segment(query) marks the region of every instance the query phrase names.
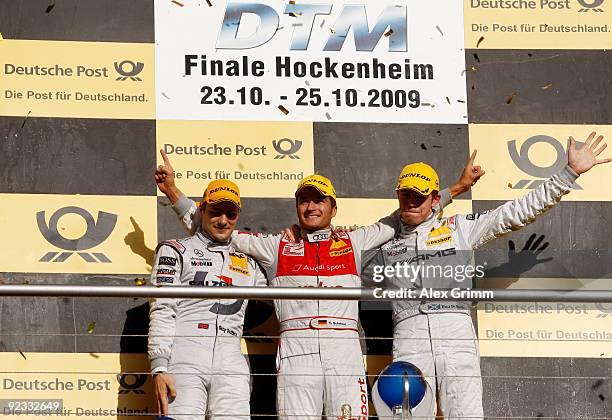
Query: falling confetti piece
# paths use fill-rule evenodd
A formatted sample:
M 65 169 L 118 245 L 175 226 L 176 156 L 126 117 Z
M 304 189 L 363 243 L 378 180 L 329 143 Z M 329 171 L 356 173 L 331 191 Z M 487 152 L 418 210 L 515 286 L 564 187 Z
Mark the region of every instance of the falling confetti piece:
M 476 46 L 477 49 L 483 40 L 484 42 L 485 37 L 484 39 L 484 36 L 481 36 L 478 40 Z
M 245 166 L 241 163 L 239 162 L 237 165 L 240 170 L 244 170 L 245 168 Z
M 279 105 L 278 108 L 278 109 L 286 115 L 290 114 L 289 113 L 289 112 L 283 105 Z
M 449 97 L 448 97 L 446 97 L 446 99 L 449 105 L 451 102 Z
M 27 360 L 27 359 L 23 351 L 19 348 L 17 348 L 17 350 L 22 357 L 26 360 Z
M 146 280 L 143 278 L 136 278 L 135 280 L 135 284 L 138 286 L 142 286 L 146 284 Z
M 471 90 L 475 90 L 475 86 L 473 84 L 471 87 Z
M 475 60 L 478 62 L 480 62 L 480 59 L 477 53 L 474 53 L 473 55 Z
M 598 388 L 602 385 L 603 385 L 604 381 L 602 379 L 598 379 L 591 387 L 591 390 L 594 390 Z
M 605 401 L 605 396 L 604 398 L 603 394 L 599 394 L 598 396 L 601 401 Z
M 325 19 L 323 19 L 320 25 L 320 28 L 322 28 L 325 22 Z
M 210 0 L 206 0 L 207 3 L 209 7 L 212 7 L 213 6 Z
M 94 353 L 89 353 L 90 356 L 95 358 L 98 359 L 100 358 L 100 356 Z
M 165 98 L 170 100 L 171 98 L 168 96 L 163 92 L 162 91 L 162 96 L 166 97 Z
M 87 332 L 88 334 L 92 334 L 94 330 L 96 323 L 96 321 L 92 321 L 88 326 L 87 328 Z
M 334 29 L 330 28 L 331 35 L 332 34 L 336 34 L 336 31 Z
M 431 147 L 436 148 L 442 148 L 442 146 L 438 145 L 434 145 Z
M 181 7 L 184 7 L 184 5 L 176 0 L 172 0 L 172 4 L 173 3 Z
M 332 119 L 330 114 L 328 113 L 330 112 L 326 112 L 325 115 L 327 119 L 327 120 L 331 120 Z
M 506 104 L 511 104 L 513 100 L 518 94 L 517 92 L 512 92 L 512 94 L 506 98 Z
M 532 53 L 528 53 L 528 57 L 532 57 L 534 55 Z
M 508 188 L 512 188 L 512 184 L 510 182 L 507 184 Z
M 387 31 L 384 35 L 385 37 L 389 37 L 394 32 L 393 29 L 389 29 L 389 31 Z
M 423 143 L 421 143 L 420 146 L 423 150 L 427 150 L 427 148 L 425 144 Z
M 442 36 L 444 36 L 443 32 L 439 26 L 437 25 L 436 24 L 436 29 L 439 31 Z
M 465 103 L 465 100 L 459 100 L 458 98 L 457 102 L 461 103 Z
M 20 128 L 23 129 L 25 125 L 27 120 L 28 120 L 29 116 L 31 113 L 31 112 L 30 110 L 24 119 Z
M 471 71 L 476 72 L 478 71 L 478 68 L 474 66 L 471 66 L 470 69 Z
M 305 81 L 306 86 L 310 86 L 310 85 L 309 81 Z
M 437 130 L 437 133 L 440 137 L 442 134 L 443 133 L 439 130 Z
M 545 90 L 550 88 L 551 86 L 552 88 L 552 84 L 548 84 L 546 85 L 541 87 L 541 89 Z
M 45 13 L 50 13 L 52 11 L 55 6 L 56 2 L 55 0 L 49 0 L 49 3 L 46 9 Z

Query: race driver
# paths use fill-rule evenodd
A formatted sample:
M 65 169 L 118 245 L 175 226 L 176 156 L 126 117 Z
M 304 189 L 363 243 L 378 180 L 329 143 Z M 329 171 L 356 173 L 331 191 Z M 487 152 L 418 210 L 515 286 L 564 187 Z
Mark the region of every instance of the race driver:
M 151 300 L 148 351 L 154 382 L 159 416 L 168 415 L 174 419 L 203 419 L 207 412 L 210 419 L 230 418 L 235 419 L 250 419 L 250 374 L 247 362 L 240 345 L 247 302 L 243 300 L 158 298 Z M 201 218 L 201 230 L 190 237 L 162 242 L 158 247 L 150 282 L 157 286 L 223 287 L 228 286 L 266 286 L 266 278 L 254 259 L 235 250 L 230 244 L 230 238 L 240 213 L 241 205 L 238 187 L 232 181 L 218 180 L 210 183 L 206 189 L 199 210 Z
M 357 325 L 358 305 L 356 301 L 276 300 L 275 305 L 281 331 L 281 339 L 278 354 L 277 410 L 280 419 L 301 418 L 319 418 L 324 410 L 328 419 L 338 418 L 342 404 L 350 404 L 353 415 L 360 419 L 368 418 L 367 386 Z M 399 219 L 396 213 L 375 224 L 347 233 L 340 233 L 337 238 L 331 235 L 331 221 L 337 212 L 335 191 L 331 181 L 320 175 L 313 175 L 303 179 L 295 191 L 297 215 L 302 234 L 297 243 L 285 235 L 260 236 L 233 233 L 231 245 L 255 258 L 266 270 L 272 287 L 360 287 L 361 259 L 362 251 L 380 246 L 394 236 L 399 225 Z M 185 197 L 174 184 L 172 168 L 162 150 L 164 164 L 156 172 L 156 181 L 167 183 L 164 187 L 182 223 L 190 230 L 197 229 L 198 224 L 195 203 Z M 457 182 L 450 192 L 457 195 L 471 187 L 471 181 L 465 186 Z
M 383 246 L 375 265 L 387 267 L 403 263 L 455 268 L 454 273 L 465 273 L 465 267 L 473 266 L 473 251 L 488 242 L 525 226 L 559 202 L 563 195 L 569 193 L 578 176 L 598 164 L 609 163 L 611 159 L 597 160 L 597 156 L 607 147 L 605 143 L 598 147 L 604 137 L 591 133 L 582 148 L 577 150 L 575 140 L 570 137 L 567 167 L 521 198 L 508 202 L 488 212 L 444 218 L 432 210 L 440 199 L 438 177 L 434 169 L 423 163 L 408 164 L 400 174 L 396 187 L 401 215 L 402 225 L 396 238 Z M 437 389 L 441 411 L 445 419 L 483 418 L 482 389 L 478 344 L 470 314 L 470 306 L 464 302 L 393 301 L 394 331 L 393 360 L 410 362 L 421 369 L 433 389 Z M 466 283 L 462 276 L 440 276 L 439 272 L 421 270 L 418 278 L 409 280 L 396 274 L 384 280 L 393 288 L 405 287 L 450 289 L 471 287 L 471 278 Z M 432 420 L 437 412 L 435 399 L 429 410 Z M 468 165 L 472 165 L 476 154 L 474 152 Z

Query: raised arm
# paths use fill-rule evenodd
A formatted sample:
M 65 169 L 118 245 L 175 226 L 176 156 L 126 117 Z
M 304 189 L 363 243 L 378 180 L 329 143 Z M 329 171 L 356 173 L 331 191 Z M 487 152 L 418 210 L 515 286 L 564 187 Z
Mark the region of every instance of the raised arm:
M 540 215 L 558 203 L 564 195 L 570 192 L 572 187 L 579 175 L 590 170 L 593 166 L 611 161 L 611 159 L 598 160 L 597 156 L 608 146 L 604 143 L 601 147 L 597 148 L 603 139 L 601 135 L 594 141 L 595 133 L 593 132 L 587 139 L 583 148 L 577 149 L 575 140 L 571 137 L 568 152 L 568 165 L 558 173 L 524 196 L 515 200 L 509 201 L 491 211 L 474 215 L 457 217 L 456 221 L 459 229 L 463 230 L 464 236 L 468 238 L 468 247 L 476 248 L 491 240 L 513 231 L 517 230 L 534 221 L 536 217 Z

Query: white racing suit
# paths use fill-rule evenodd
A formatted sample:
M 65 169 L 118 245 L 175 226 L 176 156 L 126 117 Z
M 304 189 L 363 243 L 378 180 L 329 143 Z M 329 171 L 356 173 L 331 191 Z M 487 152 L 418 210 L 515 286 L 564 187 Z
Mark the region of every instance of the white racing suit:
M 473 287 L 471 276 L 466 279 L 462 267 L 473 267 L 471 275 L 475 274 L 473 250 L 496 238 L 521 228 L 560 201 L 561 197 L 570 191 L 577 175 L 567 167 L 522 198 L 507 202 L 495 209 L 480 214 L 458 215 L 448 218 L 442 218 L 435 214 L 419 225 L 413 226 L 403 224 L 396 238 L 383 246 L 373 263 L 395 266 L 405 264 L 427 266 L 451 267 L 450 276 L 432 270 L 428 277 L 423 270 L 413 283 L 405 277 L 392 276 L 385 279 L 386 285 L 391 288 L 411 287 L 415 288 L 464 289 Z M 482 387 L 478 344 L 470 313 L 470 305 L 466 302 L 445 301 L 426 302 L 393 300 L 394 331 L 393 360 L 410 362 L 420 368 L 433 389 L 437 388 L 444 419 L 463 418 L 483 418 Z M 433 419 L 436 411 L 435 398 L 429 411 Z
M 152 373 L 169 372 L 172 376 L 176 389 L 176 397 L 169 405 L 169 416 L 178 420 L 189 419 L 203 420 L 206 412 L 210 419 L 230 418 L 250 419 L 250 372 L 246 357 L 242 354 L 240 342 L 242 334 L 247 300 L 210 299 L 157 298 L 151 299 L 148 350 Z M 266 278 L 254 259 L 234 250 L 230 245 L 214 242 L 204 234 L 199 233 L 188 238 L 163 242 L 159 245 L 151 276 L 151 284 L 158 286 L 184 286 L 207 287 L 243 286 L 266 286 Z
M 320 419 L 324 408 L 326 418 L 336 420 L 343 404 L 350 404 L 354 419 L 368 419 L 368 399 L 365 372 L 358 331 L 358 301 L 275 300 L 276 313 L 281 327 L 281 336 L 278 354 L 277 410 L 280 419 Z M 254 258 L 266 269 L 272 287 L 361 287 L 361 251 L 378 247 L 394 237 L 399 223 L 399 218 L 396 213 L 382 221 L 346 234 L 340 234 L 338 240 L 331 239 L 329 230 L 319 231 L 304 235 L 297 244 L 280 235 L 260 236 L 243 233 L 232 235 L 232 246 Z M 194 202 L 183 196 L 173 207 L 188 230 L 198 225 L 197 219 L 192 222 L 192 215 L 197 215 Z

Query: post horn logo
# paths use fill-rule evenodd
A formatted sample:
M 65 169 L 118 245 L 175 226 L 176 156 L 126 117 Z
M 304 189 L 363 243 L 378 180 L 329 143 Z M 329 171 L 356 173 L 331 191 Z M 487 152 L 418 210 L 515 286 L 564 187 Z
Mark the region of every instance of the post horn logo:
M 104 242 L 110 235 L 115 228 L 118 216 L 114 214 L 101 211 L 98 212 L 98 220 L 95 222 L 92 215 L 86 210 L 79 207 L 71 206 L 58 209 L 50 218 L 48 227 L 45 220 L 45 211 L 39 211 L 36 215 L 39 230 L 45 239 L 53 245 L 66 251 L 61 253 L 54 251 L 50 251 L 41 257 L 39 262 L 64 262 L 76 251 L 81 251 L 90 249 Z M 62 236 L 58 230 L 58 222 L 60 218 L 67 214 L 76 214 L 82 217 L 85 221 L 87 225 L 87 229 L 84 235 L 77 239 L 68 239 Z M 111 261 L 105 254 L 98 252 L 89 253 L 85 252 L 78 252 L 79 256 L 88 263 L 111 263 Z
M 541 184 L 548 178 L 561 170 L 567 163 L 567 154 L 562 144 L 555 138 L 545 135 L 537 135 L 529 138 L 524 142 L 518 152 L 516 146 L 516 140 L 512 140 L 507 143 L 508 150 L 514 164 L 525 173 L 539 179 L 532 180 L 528 179 L 521 179 L 512 186 L 513 189 L 522 189 L 526 188 L 531 189 L 537 188 Z M 552 165 L 545 167 L 539 166 L 533 163 L 529 157 L 529 151 L 532 146 L 539 143 L 545 143 L 551 145 L 555 150 L 557 156 L 555 161 Z M 583 189 L 576 182 L 573 186 L 574 189 Z M 578 148 L 583 146 L 584 142 L 576 142 Z
M 589 12 L 587 11 L 591 10 L 594 12 L 603 12 L 605 11 L 599 7 L 603 4 L 604 0 L 578 0 L 578 3 L 583 7 L 578 11 L 581 12 Z
M 122 76 L 117 77 L 116 81 L 124 81 L 128 79 L 128 78 L 134 81 L 142 81 L 141 77 L 137 77 L 142 71 L 144 68 L 144 63 L 140 62 L 135 63 L 135 62 L 129 60 L 125 60 L 119 63 L 117 62 L 114 63 L 115 71 Z
M 145 390 L 139 389 L 146 383 L 148 375 L 144 374 L 121 374 L 117 376 L 117 380 L 120 386 L 119 394 L 127 394 L 131 392 L 138 394 L 145 394 Z
M 296 153 L 300 150 L 302 145 L 302 141 L 298 140 L 293 140 L 286 138 L 284 138 L 277 141 L 275 139 L 272 143 L 274 148 L 278 154 L 275 157 L 275 159 L 283 159 L 288 156 L 291 159 L 301 159 Z

